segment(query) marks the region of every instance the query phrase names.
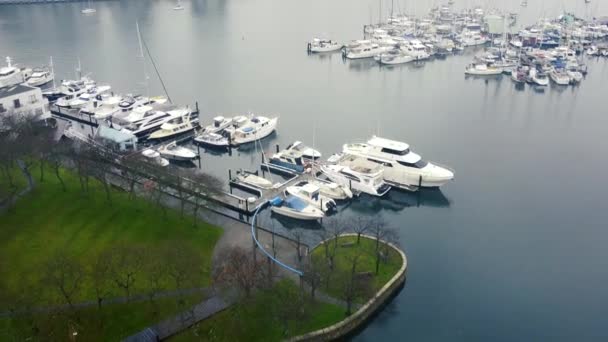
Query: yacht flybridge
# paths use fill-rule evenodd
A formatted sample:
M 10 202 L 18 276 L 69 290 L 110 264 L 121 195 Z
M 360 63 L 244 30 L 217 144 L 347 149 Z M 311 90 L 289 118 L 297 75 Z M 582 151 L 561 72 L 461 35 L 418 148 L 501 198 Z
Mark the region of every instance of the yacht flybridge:
M 408 189 L 420 185 L 423 187 L 438 187 L 443 185 L 454 178 L 454 172 L 448 169 L 423 160 L 418 154 L 412 152 L 408 144 L 401 142 L 374 136 L 365 143 L 346 144 L 342 147 L 344 153 L 364 158 L 378 165 L 385 165 L 383 176 L 385 181 L 394 186 Z

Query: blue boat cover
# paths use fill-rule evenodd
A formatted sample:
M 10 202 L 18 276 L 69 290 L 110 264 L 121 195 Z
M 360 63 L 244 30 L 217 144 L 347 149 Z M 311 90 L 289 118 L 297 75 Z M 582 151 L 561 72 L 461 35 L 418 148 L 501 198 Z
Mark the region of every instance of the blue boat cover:
M 270 200 L 270 204 L 273 206 L 279 206 L 283 203 L 283 199 L 280 197 L 278 196 Z
M 306 202 L 301 199 L 297 197 L 292 196 L 288 196 L 284 201 L 285 205 L 290 208 L 299 211 L 303 211 L 308 205 Z
M 245 132 L 249 132 L 253 131 L 253 128 L 251 127 L 244 127 L 242 130 Z

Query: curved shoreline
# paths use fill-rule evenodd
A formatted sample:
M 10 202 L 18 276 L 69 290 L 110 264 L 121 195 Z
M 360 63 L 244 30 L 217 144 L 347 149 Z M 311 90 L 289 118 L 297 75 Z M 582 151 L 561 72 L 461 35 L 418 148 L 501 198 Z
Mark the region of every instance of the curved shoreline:
M 369 321 L 378 310 L 386 305 L 393 297 L 393 295 L 401 289 L 405 282 L 407 267 L 407 258 L 404 252 L 399 248 L 393 244 L 382 240 L 379 241 L 389 246 L 399 253 L 402 259 L 402 264 L 400 268 L 394 276 L 371 298 L 354 313 L 343 320 L 328 327 L 288 339 L 289 342 L 304 341 L 334 340 L 348 335 L 360 328 Z M 321 242 L 321 243 L 313 248 L 313 250 L 327 242 L 333 240 L 333 238 Z M 373 236 L 362 234 L 361 236 L 369 239 L 376 240 Z M 357 234 L 351 233 L 342 235 L 339 237 L 357 236 Z

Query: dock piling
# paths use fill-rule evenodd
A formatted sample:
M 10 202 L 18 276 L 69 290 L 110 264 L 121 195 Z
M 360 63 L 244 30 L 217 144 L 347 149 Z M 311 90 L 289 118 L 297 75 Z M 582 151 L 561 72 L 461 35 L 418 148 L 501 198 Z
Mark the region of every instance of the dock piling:
M 200 145 L 198 144 L 196 144 L 197 148 L 198 158 L 199 169 L 203 168 L 201 166 L 201 160 Z
M 278 152 L 280 151 L 279 144 L 276 144 L 276 153 L 280 153 Z

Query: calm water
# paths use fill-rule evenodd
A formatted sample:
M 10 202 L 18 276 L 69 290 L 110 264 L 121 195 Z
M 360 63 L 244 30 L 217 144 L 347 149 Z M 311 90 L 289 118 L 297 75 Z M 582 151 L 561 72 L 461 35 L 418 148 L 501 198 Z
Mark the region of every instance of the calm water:
M 356 339 L 363 341 L 384 340 L 436 341 L 453 340 L 473 341 L 502 340 L 598 341 L 608 339 L 605 327 L 608 310 L 607 232 L 608 208 L 606 197 L 608 160 L 606 90 L 608 83 L 608 60 L 588 60 L 590 73 L 581 86 L 535 92 L 529 88 L 519 92 L 509 79 L 494 80 L 466 79 L 462 71 L 475 52 L 428 63 L 423 67 L 380 68 L 369 62 L 343 62 L 339 55 L 306 56 L 305 43 L 311 36 L 323 33 L 340 40 L 360 38 L 363 23 L 378 19 L 378 1 L 320 0 L 298 1 L 294 0 L 206 1 L 184 1 L 185 11 L 172 11 L 173 1 L 125 1 L 94 3 L 98 14 L 89 17 L 80 15 L 81 3 L 26 6 L 0 6 L 0 54 L 25 64 L 43 64 L 52 54 L 59 78 L 72 77 L 78 56 L 86 70 L 99 81 L 111 83 L 117 91 L 144 92 L 142 66 L 136 57 L 138 48 L 134 22 L 138 20 L 175 103 L 199 103 L 206 119 L 217 113 L 256 112 L 281 115 L 278 134 L 265 142 L 265 151 L 299 138 L 313 143 L 327 155 L 340 150 L 342 143 L 360 141 L 379 131 L 382 135 L 409 142 L 423 156 L 454 167 L 457 179 L 438 191 L 425 191 L 421 197 L 395 192 L 383 200 L 364 197 L 340 209 L 344 215 L 381 214 L 398 228 L 410 262 L 406 288 Z M 459 1 L 458 5 L 502 6 L 520 12 L 520 22 L 530 23 L 540 16 L 556 16 L 563 8 L 583 16 L 608 13 L 608 2 L 597 0 L 585 7 L 583 0 L 534 1 L 522 12 L 518 1 Z M 225 178 L 228 169 L 259 164 L 259 152 L 254 147 L 228 155 L 205 155 L 202 167 Z M 394 6 L 421 14 L 435 1 L 409 1 Z M 151 94 L 162 93 L 157 77 L 151 77 Z M 266 223 L 282 229 L 283 223 L 264 217 Z

